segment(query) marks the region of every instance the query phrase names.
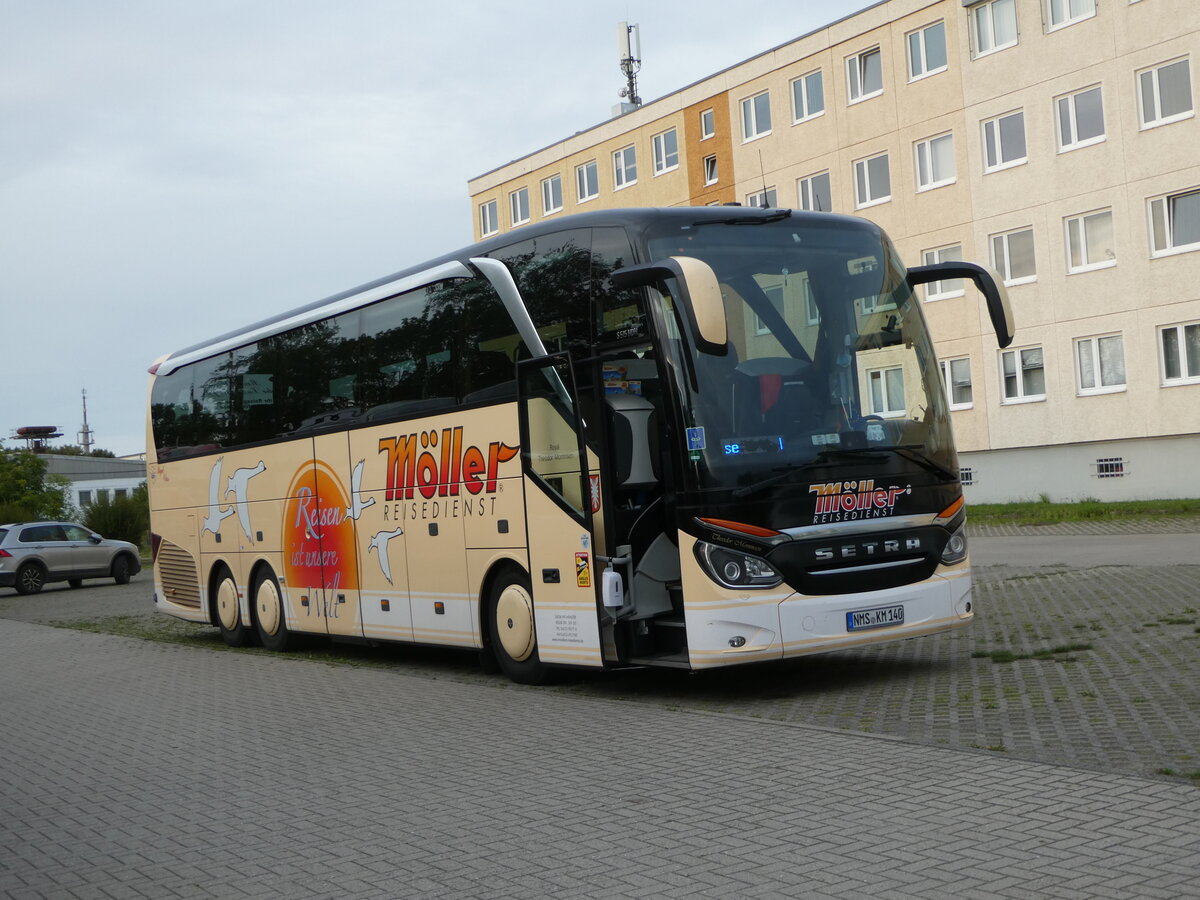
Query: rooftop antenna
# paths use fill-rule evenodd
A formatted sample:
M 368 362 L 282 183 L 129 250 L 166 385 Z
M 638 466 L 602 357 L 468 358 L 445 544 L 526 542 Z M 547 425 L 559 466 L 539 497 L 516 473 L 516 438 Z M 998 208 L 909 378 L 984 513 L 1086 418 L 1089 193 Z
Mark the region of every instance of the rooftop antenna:
M 620 21 L 618 28 L 619 66 L 627 80 L 627 84 L 617 94 L 624 100 L 616 110 L 619 115 L 630 112 L 640 107 L 642 101 L 637 92 L 637 75 L 641 67 L 640 39 L 639 26 Z
M 83 418 L 83 422 L 80 430 L 77 436 L 79 443 L 83 450 L 85 455 L 90 455 L 93 443 L 93 437 L 94 433 L 88 423 L 87 415 L 86 394 L 86 389 L 82 389 Z

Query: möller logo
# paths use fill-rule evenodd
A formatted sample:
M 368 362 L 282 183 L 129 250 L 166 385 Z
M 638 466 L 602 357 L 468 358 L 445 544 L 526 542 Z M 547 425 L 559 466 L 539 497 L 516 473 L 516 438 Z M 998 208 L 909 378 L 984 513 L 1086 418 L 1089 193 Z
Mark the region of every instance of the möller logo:
M 813 518 L 814 524 L 884 517 L 893 515 L 898 497 L 911 493 L 911 486 L 899 487 L 876 487 L 873 478 L 859 481 L 846 481 L 810 485 L 809 492 L 816 495 Z

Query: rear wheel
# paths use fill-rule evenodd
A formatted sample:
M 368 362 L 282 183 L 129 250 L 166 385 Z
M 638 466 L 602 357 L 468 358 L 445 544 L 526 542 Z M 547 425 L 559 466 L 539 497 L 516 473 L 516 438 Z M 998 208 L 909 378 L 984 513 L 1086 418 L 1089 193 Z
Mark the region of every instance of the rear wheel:
M 251 635 L 250 627 L 241 619 L 240 600 L 236 584 L 229 569 L 223 566 L 217 570 L 217 586 L 214 593 L 214 613 L 223 641 L 231 647 L 240 647 L 249 643 Z
M 489 598 L 491 648 L 496 660 L 504 674 L 517 683 L 536 685 L 545 683 L 549 676 L 549 669 L 541 663 L 538 657 L 532 593 L 528 577 L 522 572 L 512 569 L 501 574 L 493 584 Z
M 131 569 L 128 557 L 121 555 L 114 560 L 112 565 L 111 574 L 116 584 L 121 585 L 128 584 L 131 577 Z
M 16 574 L 15 587 L 19 594 L 28 595 L 39 593 L 45 584 L 46 573 L 37 563 L 27 563 L 19 568 Z
M 275 651 L 285 651 L 292 640 L 292 636 L 287 627 L 282 595 L 277 579 L 269 568 L 262 568 L 255 577 L 252 595 L 254 603 L 255 625 L 260 640 L 264 648 Z

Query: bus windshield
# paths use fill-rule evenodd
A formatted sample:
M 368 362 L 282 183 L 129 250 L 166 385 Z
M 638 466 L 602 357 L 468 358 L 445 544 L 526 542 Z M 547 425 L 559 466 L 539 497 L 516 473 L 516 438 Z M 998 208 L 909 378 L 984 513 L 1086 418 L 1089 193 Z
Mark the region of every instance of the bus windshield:
M 878 473 L 922 472 L 935 483 L 957 480 L 957 465 L 938 365 L 919 304 L 905 278 L 905 268 L 885 234 L 869 222 L 832 215 L 792 217 L 782 210 L 772 215 L 660 227 L 647 238 L 650 259 L 687 255 L 705 261 L 716 273 L 724 301 L 729 343 L 726 356 L 701 353 L 692 348 L 678 307 L 670 295 L 661 295 L 664 351 L 678 373 L 688 460 L 699 488 L 732 490 L 735 496 L 749 496 L 769 486 L 825 479 L 833 466 Z

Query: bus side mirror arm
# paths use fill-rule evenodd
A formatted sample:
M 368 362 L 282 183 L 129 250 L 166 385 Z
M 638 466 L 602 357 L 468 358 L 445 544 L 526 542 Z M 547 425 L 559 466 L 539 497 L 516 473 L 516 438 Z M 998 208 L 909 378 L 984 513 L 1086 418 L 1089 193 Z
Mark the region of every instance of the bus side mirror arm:
M 723 356 L 728 353 L 728 335 L 724 307 L 719 284 L 715 274 L 707 263 L 691 257 L 675 256 L 649 263 L 622 268 L 611 273 L 613 285 L 621 289 L 651 286 L 665 279 L 672 279 L 679 285 L 680 305 L 689 331 L 697 350 L 710 355 Z
M 912 267 L 907 270 L 907 279 L 911 286 L 949 279 L 964 278 L 971 279 L 984 297 L 1000 349 L 1007 347 L 1013 342 L 1015 326 L 1007 293 L 1002 282 L 992 270 L 970 262 L 950 261 L 936 264 Z

